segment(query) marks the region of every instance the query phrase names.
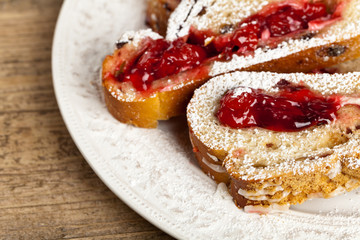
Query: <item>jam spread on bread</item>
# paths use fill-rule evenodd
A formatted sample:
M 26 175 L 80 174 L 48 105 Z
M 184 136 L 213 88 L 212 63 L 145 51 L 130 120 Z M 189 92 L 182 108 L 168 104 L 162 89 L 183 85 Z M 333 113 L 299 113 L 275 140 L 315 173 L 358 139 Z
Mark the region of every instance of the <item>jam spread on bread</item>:
M 299 131 L 312 126 L 320 125 L 329 123 L 336 119 L 337 113 L 341 106 L 340 98 L 333 96 L 324 96 L 315 92 L 304 86 L 291 84 L 285 80 L 281 80 L 276 86 L 279 91 L 275 93 L 266 93 L 261 89 L 255 89 L 242 87 L 228 91 L 220 101 L 220 107 L 217 113 L 217 116 L 221 124 L 235 129 L 254 127 L 258 127 L 281 132 L 288 132 Z
M 117 77 L 121 81 L 131 81 L 136 89 L 140 91 L 149 89 L 151 83 L 155 80 L 194 68 L 202 63 L 206 58 L 206 52 L 202 47 L 185 43 L 182 39 L 178 39 L 172 42 L 168 42 L 163 39 L 154 40 L 150 38 L 146 38 L 146 50 L 142 53 L 129 71 Z
M 321 2 L 289 1 L 271 4 L 267 6 L 259 12 L 247 18 L 237 25 L 233 32 L 221 35 L 217 35 L 210 31 L 198 31 L 192 28 L 189 37 L 189 42 L 196 44 L 203 43 L 203 46 L 214 55 L 219 55 L 226 60 L 230 59 L 232 54 L 243 55 L 247 55 L 252 54 L 258 47 L 274 47 L 280 42 L 288 38 L 295 38 L 301 36 L 307 37 L 307 33 L 319 30 L 341 18 L 342 5 L 337 5 L 331 12 L 333 13 L 328 12 L 327 6 Z
M 270 4 L 266 6 L 259 12 L 247 18 L 235 26 L 230 28 L 230 32 L 226 32 L 215 33 L 210 30 L 202 31 L 191 28 L 188 36 L 180 38 L 174 41 L 167 41 L 162 39 L 154 40 L 149 37 L 143 40 L 143 47 L 135 54 L 135 58 L 127 62 L 121 62 L 108 76 L 115 79 L 119 82 L 131 82 L 136 90 L 141 91 L 145 91 L 151 88 L 152 83 L 156 80 L 198 67 L 208 61 L 213 60 L 217 60 L 222 61 L 231 59 L 233 54 L 245 56 L 253 54 L 257 48 L 266 47 L 274 47 L 283 41 L 289 38 L 298 38 L 302 36 L 306 36 L 310 33 L 321 29 L 337 20 L 341 18 L 341 4 L 330 8 L 325 3 L 316 1 L 312 2 L 297 0 L 289 0 L 284 2 Z

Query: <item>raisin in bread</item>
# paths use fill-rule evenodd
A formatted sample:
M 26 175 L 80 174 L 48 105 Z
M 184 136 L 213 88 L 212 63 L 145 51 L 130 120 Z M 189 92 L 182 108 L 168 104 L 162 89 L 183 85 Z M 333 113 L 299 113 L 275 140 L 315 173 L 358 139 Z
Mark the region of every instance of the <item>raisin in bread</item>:
M 344 192 L 352 190 L 360 185 L 360 73 L 336 74 L 280 74 L 265 72 L 258 73 L 250 72 L 235 72 L 214 78 L 209 81 L 196 91 L 187 108 L 187 115 L 191 141 L 194 148 L 195 155 L 203 171 L 218 182 L 225 182 L 229 187 L 230 192 L 239 207 L 244 207 L 245 211 L 265 213 L 275 209 L 286 210 L 290 205 L 301 203 L 308 199 L 318 197 L 330 198 Z M 326 124 L 320 124 L 298 131 L 286 132 L 269 130 L 264 128 L 252 127 L 237 129 L 225 126 L 220 123 L 216 115 L 220 106 L 220 100 L 228 90 L 243 87 L 257 89 L 262 89 L 266 92 L 274 93 L 278 91 L 278 82 L 285 79 L 291 83 L 308 86 L 312 90 L 320 93 L 325 96 L 336 95 L 341 103 L 341 107 L 337 111 L 336 119 Z
M 120 40 L 113 55 L 105 58 L 103 65 L 102 78 L 107 106 L 110 111 L 119 121 L 141 127 L 157 127 L 157 120 L 165 120 L 184 113 L 189 99 L 196 88 L 205 82 L 211 77 L 227 73 L 236 69 L 260 71 L 266 70 L 275 72 L 302 71 L 322 68 L 343 61 L 357 57 L 360 53 L 359 40 L 360 33 L 354 30 L 354 26 L 360 22 L 353 10 L 360 5 L 360 0 L 342 1 L 333 5 L 303 1 L 285 1 L 268 3 L 267 1 L 233 1 L 221 0 L 209 5 L 201 16 L 201 22 L 211 22 L 211 31 L 204 33 L 193 28 L 183 35 L 174 38 L 164 39 L 159 35 L 148 30 L 125 34 L 124 40 Z M 269 14 L 278 18 L 283 14 L 284 9 L 291 11 L 298 11 L 307 20 L 297 27 L 286 25 L 286 29 L 270 32 L 271 27 L 280 27 L 277 21 L 263 21 Z M 213 15 L 206 16 L 211 12 L 230 24 L 242 22 L 232 30 L 228 27 L 222 35 L 222 30 L 216 30 L 218 26 Z M 190 21 L 192 15 L 202 1 L 182 1 L 182 10 L 190 6 L 192 10 L 185 22 Z M 230 5 L 238 15 L 228 15 L 228 10 L 224 6 L 231 3 L 237 6 Z M 249 9 L 250 5 L 256 10 L 239 13 L 240 9 Z M 185 25 L 181 25 L 180 34 L 184 34 Z M 219 12 L 210 11 L 215 5 Z M 177 15 L 184 17 L 175 11 L 174 21 Z M 333 10 L 326 12 L 326 7 Z M 257 35 L 252 30 L 257 30 Z M 308 8 L 312 9 L 309 14 Z M 317 15 L 313 17 L 315 11 Z
M 180 0 L 148 0 L 147 3 L 146 19 L 146 23 L 152 28 L 152 30 L 164 36 L 166 35 L 167 23 L 171 13 L 173 12 L 180 2 Z

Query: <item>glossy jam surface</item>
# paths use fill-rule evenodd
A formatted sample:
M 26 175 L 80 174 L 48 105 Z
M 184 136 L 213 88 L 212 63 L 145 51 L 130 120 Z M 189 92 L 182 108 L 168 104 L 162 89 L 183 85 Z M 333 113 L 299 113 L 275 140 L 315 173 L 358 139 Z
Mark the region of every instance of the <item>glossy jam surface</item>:
M 260 12 L 244 20 L 235 26 L 226 26 L 220 30 L 220 33 L 214 33 L 211 31 L 199 31 L 191 28 L 189 35 L 171 42 L 162 39 L 156 40 L 148 38 L 144 40 L 143 46 L 132 61 L 120 64 L 112 75 L 120 82 L 131 81 L 136 89 L 140 91 L 148 90 L 154 80 L 160 79 L 184 71 L 195 68 L 209 59 L 226 60 L 230 60 L 233 54 L 242 55 L 252 55 L 256 49 L 262 47 L 274 47 L 279 43 L 287 38 L 296 38 L 307 35 L 307 33 L 319 30 L 329 24 L 340 18 L 339 9 L 339 5 L 334 7 L 329 13 L 325 4 L 320 2 L 309 2 L 298 0 L 289 0 L 284 2 L 266 5 Z
M 194 68 L 202 63 L 206 58 L 206 53 L 204 49 L 198 46 L 185 43 L 183 39 L 179 39 L 173 42 L 169 42 L 162 39 L 154 40 L 150 38 L 146 39 L 145 49 L 140 54 L 132 66 L 127 68 L 128 70 L 116 76 L 119 81 L 131 81 L 136 89 L 140 91 L 149 89 L 151 83 L 155 80 Z
M 190 42 L 196 44 L 207 43 L 202 45 L 204 46 L 215 55 L 221 54 L 221 57 L 227 60 L 235 53 L 239 55 L 248 55 L 253 53 L 257 48 L 266 46 L 270 47 L 274 47 L 286 38 L 292 38 L 306 35 L 306 31 L 316 31 L 321 29 L 327 25 L 332 23 L 339 18 L 337 8 L 341 8 L 338 6 L 333 10 L 333 14 L 327 12 L 327 8 L 325 4 L 320 2 L 312 3 L 301 1 L 287 1 L 279 4 L 270 4 L 258 13 L 244 20 L 235 27 L 231 26 L 226 26 L 225 30 L 235 28 L 231 33 L 226 33 L 222 35 L 217 35 L 209 31 L 199 31 L 191 29 L 189 38 Z
M 235 129 L 254 127 L 258 127 L 281 132 L 288 132 L 299 131 L 312 126 L 327 124 L 336 119 L 336 112 L 341 108 L 340 100 L 335 96 L 324 96 L 312 91 L 306 87 L 301 85 L 294 85 L 285 80 L 281 80 L 276 86 L 279 91 L 273 94 L 266 94 L 262 89 L 242 88 L 238 88 L 234 90 L 230 90 L 220 101 L 220 107 L 217 116 L 221 124 Z

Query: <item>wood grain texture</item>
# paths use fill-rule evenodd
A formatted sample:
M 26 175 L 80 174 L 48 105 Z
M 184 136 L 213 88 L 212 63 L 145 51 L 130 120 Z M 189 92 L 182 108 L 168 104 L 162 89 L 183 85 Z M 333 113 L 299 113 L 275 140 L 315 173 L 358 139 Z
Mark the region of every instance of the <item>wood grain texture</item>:
M 62 4 L 62 0 L 0 0 L 0 143 L 0 239 L 172 239 L 168 235 L 157 229 L 129 208 L 104 185 L 91 169 L 78 151 L 69 134 L 60 115 L 53 91 L 51 69 L 51 50 L 53 33 L 58 13 Z

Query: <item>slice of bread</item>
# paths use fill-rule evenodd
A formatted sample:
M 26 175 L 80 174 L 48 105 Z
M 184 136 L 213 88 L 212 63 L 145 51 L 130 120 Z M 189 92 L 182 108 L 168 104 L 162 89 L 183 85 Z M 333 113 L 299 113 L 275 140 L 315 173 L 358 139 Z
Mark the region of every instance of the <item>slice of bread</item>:
M 171 13 L 173 12 L 180 2 L 180 0 L 148 0 L 147 3 L 146 18 L 146 22 L 149 27 L 154 31 L 158 33 L 163 36 L 167 35 L 166 34 L 168 19 L 169 18 Z
M 187 115 L 191 141 L 199 164 L 206 173 L 218 182 L 226 182 L 229 186 L 230 192 L 239 207 L 244 207 L 246 211 L 266 213 L 271 210 L 287 208 L 291 204 L 297 204 L 314 197 L 321 197 L 328 198 L 360 186 L 360 107 L 355 104 L 360 104 L 360 73 L 336 74 L 280 74 L 265 72 L 258 73 L 252 72 L 235 72 L 214 78 L 209 81 L 196 91 L 188 106 Z M 278 91 L 273 87 L 282 79 L 297 84 L 305 84 L 313 90 L 326 95 L 335 95 L 351 97 L 352 104 L 345 105 L 346 97 L 342 97 L 343 105 L 337 113 L 337 119 L 329 124 L 317 126 L 295 132 L 278 132 L 256 127 L 237 129 L 223 126 L 216 117 L 216 113 L 219 108 L 221 98 L 229 90 L 242 86 L 271 92 Z
M 282 42 L 275 48 L 260 48 L 255 51 L 254 55 L 246 56 L 235 56 L 229 61 L 215 61 L 209 76 L 215 76 L 237 70 L 260 71 L 266 71 L 287 73 L 296 72 L 308 72 L 314 69 L 328 67 L 336 64 L 342 62 L 360 57 L 360 33 L 357 29 L 360 23 L 360 0 L 350 0 L 340 1 L 325 0 L 319 2 L 324 2 L 331 6 L 337 3 L 343 3 L 342 15 L 342 19 L 329 26 L 322 29 L 314 34 L 306 35 L 299 39 L 291 39 Z M 215 33 L 220 34 L 224 32 L 233 31 L 234 27 L 244 19 L 263 10 L 267 6 L 272 3 L 295 2 L 304 2 L 303 0 L 295 1 L 287 1 L 271 0 L 267 1 L 259 0 L 243 0 L 239 1 L 227 0 L 187 0 L 181 2 L 170 18 L 168 25 L 167 38 L 171 40 L 188 35 L 191 28 L 202 31 L 210 30 Z
M 184 113 L 187 104 L 196 88 L 203 84 L 208 78 L 209 67 L 205 65 L 172 76 L 159 79 L 153 83 L 150 90 L 146 91 L 137 91 L 134 87 L 131 82 L 119 82 L 113 77 L 116 73 L 119 66 L 123 68 L 127 62 L 133 61 L 137 53 L 143 49 L 144 39 L 148 38 L 157 39 L 163 38 L 150 30 L 142 30 L 137 32 L 127 32 L 117 43 L 117 48 L 113 54 L 106 57 L 102 65 L 102 82 L 106 105 L 109 111 L 115 118 L 124 123 L 131 124 L 135 126 L 147 128 L 156 128 L 159 120 L 166 120 L 172 117 L 180 115 Z
M 360 24 L 360 19 L 353 10 L 360 6 L 360 0 L 350 0 L 345 6 L 342 19 L 335 22 L 330 27 L 326 27 L 318 32 L 310 32 L 313 38 L 299 39 L 285 39 L 276 48 L 258 47 L 254 53 L 244 56 L 232 55 L 231 60 L 219 60 L 219 56 L 208 57 L 204 62 L 191 69 L 187 68 L 181 72 L 163 77 L 155 80 L 147 91 L 137 91 L 130 81 L 119 81 L 115 76 L 122 73 L 124 69 L 131 67 L 131 62 L 139 61 L 140 53 L 146 54 L 146 38 L 160 39 L 161 36 L 148 30 L 143 30 L 136 33 L 127 33 L 124 38 L 117 43 L 117 48 L 112 56 L 108 56 L 104 61 L 102 76 L 106 103 L 109 110 L 116 118 L 122 122 L 132 124 L 139 127 L 157 127 L 157 120 L 165 120 L 184 113 L 187 104 L 194 90 L 205 82 L 211 77 L 224 74 L 236 70 L 286 72 L 307 71 L 324 68 L 340 62 L 360 56 L 360 32 L 354 30 L 356 25 Z M 267 1 L 250 1 L 246 0 L 238 1 L 223 0 L 206 2 L 206 8 L 203 7 L 204 1 L 192 1 L 188 0 L 182 2 L 172 16 L 172 22 L 169 26 L 170 32 L 168 36 L 169 40 L 173 40 L 178 36 L 186 35 L 191 24 L 200 29 L 208 28 L 215 32 L 222 26 L 214 19 L 222 19 L 221 23 L 226 22 L 230 24 L 237 23 L 266 6 Z M 174 35 L 172 33 L 175 22 L 184 22 L 180 26 L 181 30 Z M 226 6 L 231 6 L 236 14 L 230 14 Z M 177 40 L 189 41 L 186 36 Z M 188 41 L 187 44 L 198 47 L 199 46 Z M 204 51 L 208 50 L 205 46 L 201 46 Z M 207 10 L 197 12 L 199 8 Z M 255 10 L 243 11 L 250 8 Z

